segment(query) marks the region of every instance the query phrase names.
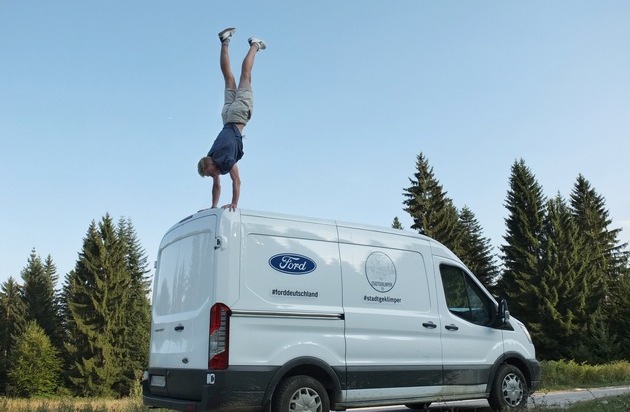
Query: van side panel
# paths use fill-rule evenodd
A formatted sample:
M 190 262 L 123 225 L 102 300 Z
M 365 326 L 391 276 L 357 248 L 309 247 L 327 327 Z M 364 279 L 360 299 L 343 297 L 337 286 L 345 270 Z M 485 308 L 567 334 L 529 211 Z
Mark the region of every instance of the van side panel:
M 437 394 L 443 382 L 440 334 L 441 324 L 435 300 L 435 284 L 430 272 L 430 262 L 426 262 L 425 255 L 430 257 L 428 242 L 398 235 L 341 227 L 339 231 L 342 266 L 347 349 L 348 389 L 346 400 L 351 403 L 377 400 L 382 403 L 399 397 L 430 396 Z M 429 387 L 420 391 L 420 386 Z
M 250 216 L 242 216 L 241 288 L 239 298 L 232 306 L 230 345 L 230 365 L 254 366 L 266 370 L 275 370 L 294 359 L 306 356 L 317 358 L 334 368 L 342 366 L 345 360 L 345 353 L 341 274 L 336 227 L 331 224 L 293 221 Z

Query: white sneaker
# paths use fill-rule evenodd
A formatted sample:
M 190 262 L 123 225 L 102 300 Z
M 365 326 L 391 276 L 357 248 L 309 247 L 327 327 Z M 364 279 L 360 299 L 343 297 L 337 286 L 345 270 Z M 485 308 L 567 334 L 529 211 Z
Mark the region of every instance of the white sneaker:
M 227 28 L 222 31 L 218 33 L 219 38 L 221 42 L 222 43 L 223 43 L 230 40 L 231 37 L 236 30 L 235 28 Z
M 258 50 L 262 50 L 266 49 L 266 44 L 263 40 L 255 38 L 256 37 L 250 37 L 248 40 L 250 46 L 255 44 L 258 48 Z

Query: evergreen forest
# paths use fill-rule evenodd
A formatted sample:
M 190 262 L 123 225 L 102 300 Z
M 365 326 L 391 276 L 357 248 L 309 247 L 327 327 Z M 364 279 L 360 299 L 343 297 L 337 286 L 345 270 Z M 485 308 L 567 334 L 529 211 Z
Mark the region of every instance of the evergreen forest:
M 21 284 L 12 277 L 0 286 L 0 394 L 19 397 L 66 395 L 90 397 L 121 397 L 138 393 L 141 374 L 148 364 L 150 321 L 149 279 L 146 253 L 141 247 L 131 220 L 121 218 L 117 223 L 107 214 L 97 223 L 93 221 L 90 225 L 74 268 L 66 276 L 60 289 L 55 288 L 59 277 L 51 255 L 43 260 L 33 249 L 21 274 Z

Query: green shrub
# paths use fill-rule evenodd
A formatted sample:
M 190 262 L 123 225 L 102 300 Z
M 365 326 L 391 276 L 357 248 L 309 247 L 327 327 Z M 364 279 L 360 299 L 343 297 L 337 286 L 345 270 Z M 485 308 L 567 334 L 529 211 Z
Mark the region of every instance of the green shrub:
M 61 361 L 56 350 L 52 345 L 44 330 L 34 322 L 30 322 L 22 335 L 18 337 L 11 356 L 11 365 L 8 375 L 8 382 L 7 389 L 10 395 L 26 397 L 54 395 L 59 385 L 61 369 Z
M 561 389 L 581 387 L 596 387 L 617 385 L 630 383 L 630 362 L 622 361 L 601 365 L 592 365 L 577 363 L 574 361 L 566 361 L 545 361 L 541 362 L 541 389 Z

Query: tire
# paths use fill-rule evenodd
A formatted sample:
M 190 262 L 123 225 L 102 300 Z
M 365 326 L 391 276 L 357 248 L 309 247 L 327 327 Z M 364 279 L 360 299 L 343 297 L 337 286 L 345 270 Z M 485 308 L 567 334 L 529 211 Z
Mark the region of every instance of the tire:
M 272 412 L 330 412 L 330 403 L 328 394 L 322 384 L 318 381 L 308 376 L 300 375 L 290 377 L 284 380 L 274 392 L 272 402 Z
M 525 409 L 529 393 L 526 379 L 521 371 L 517 367 L 507 364 L 500 366 L 493 382 L 488 402 L 491 408 L 496 411 L 511 411 Z
M 429 406 L 430 406 L 431 402 L 426 402 L 422 403 L 415 403 L 405 404 L 406 407 L 413 410 L 420 411 L 427 411 Z

